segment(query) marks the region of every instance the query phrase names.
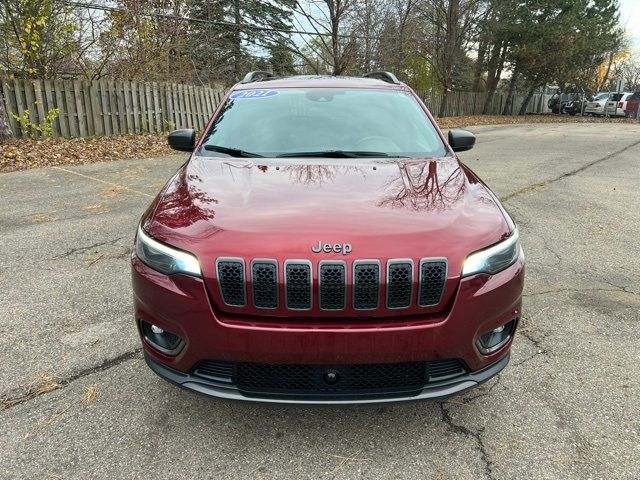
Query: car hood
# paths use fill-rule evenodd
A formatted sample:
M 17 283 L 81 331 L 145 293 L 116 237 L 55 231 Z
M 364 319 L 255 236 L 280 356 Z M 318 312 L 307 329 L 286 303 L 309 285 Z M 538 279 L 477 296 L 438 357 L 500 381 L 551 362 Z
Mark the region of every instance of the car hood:
M 251 159 L 194 157 L 180 168 L 158 197 L 143 220 L 143 228 L 159 240 L 191 252 L 198 256 L 206 276 L 216 257 L 326 259 L 399 258 L 448 257 L 450 275 L 458 276 L 465 256 L 472 251 L 492 244 L 509 235 L 511 227 L 497 199 L 475 174 L 453 157 L 429 159 Z M 352 251 L 346 256 L 341 253 L 313 253 L 310 249 L 319 243 L 351 243 Z

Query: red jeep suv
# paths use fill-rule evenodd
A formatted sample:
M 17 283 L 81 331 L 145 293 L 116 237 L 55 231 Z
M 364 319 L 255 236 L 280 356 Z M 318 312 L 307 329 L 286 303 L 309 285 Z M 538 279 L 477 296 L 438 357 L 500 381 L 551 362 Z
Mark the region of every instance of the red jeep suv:
M 511 343 L 520 317 L 525 264 L 516 226 L 493 193 L 454 153 L 472 148 L 476 139 L 469 131 L 450 130 L 446 139 L 417 95 L 389 72 L 374 72 L 361 78 L 308 76 L 277 78 L 265 72 L 251 72 L 228 92 L 197 142 L 194 130 L 179 130 L 168 135 L 171 147 L 192 153 L 190 159 L 175 173 L 140 220 L 132 261 L 135 316 L 149 367 L 159 375 L 183 387 L 217 397 L 255 401 L 305 403 L 365 403 L 442 397 L 468 389 L 494 376 L 508 364 Z

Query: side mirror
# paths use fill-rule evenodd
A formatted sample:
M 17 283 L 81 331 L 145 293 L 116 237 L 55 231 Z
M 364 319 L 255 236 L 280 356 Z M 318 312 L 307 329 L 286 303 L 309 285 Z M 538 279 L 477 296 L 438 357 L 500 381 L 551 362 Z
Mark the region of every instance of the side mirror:
M 175 150 L 188 152 L 192 152 L 195 147 L 195 129 L 182 129 L 173 131 L 168 135 L 168 143 L 171 148 Z
M 470 132 L 466 130 L 458 129 L 454 129 L 448 131 L 448 141 L 450 145 L 454 152 L 459 152 L 466 151 L 472 149 L 476 141 L 476 137 Z

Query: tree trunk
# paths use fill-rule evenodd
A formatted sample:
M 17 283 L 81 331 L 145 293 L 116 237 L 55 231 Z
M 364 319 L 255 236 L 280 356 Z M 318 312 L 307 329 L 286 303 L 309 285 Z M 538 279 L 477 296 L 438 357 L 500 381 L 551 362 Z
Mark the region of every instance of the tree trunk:
M 525 98 L 523 102 L 518 115 L 523 116 L 521 115 L 525 115 L 528 107 L 528 105 L 536 89 L 540 85 L 535 85 L 530 88 L 530 89 Z
M 236 26 L 233 36 L 233 50 L 234 60 L 234 75 L 236 79 L 240 79 L 245 74 L 242 70 L 242 63 L 241 59 L 242 55 L 242 44 L 241 29 Z M 242 22 L 242 18 L 240 6 L 240 0 L 234 0 L 233 7 L 234 23 L 239 26 Z
M 494 46 L 488 65 L 487 90 L 487 95 L 483 109 L 483 114 L 489 113 L 488 111 L 491 105 L 500 80 L 501 75 L 504 65 L 507 47 L 503 42 Z
M 439 110 L 438 115 L 440 118 L 445 116 L 449 92 L 446 88 L 443 93 L 442 99 Z
M 0 95 L 0 141 L 2 141 L 13 137 L 13 133 L 10 125 L 8 116 L 5 109 L 5 105 L 1 93 Z
M 516 68 L 513 72 L 509 82 L 507 98 L 506 101 L 505 106 L 502 112 L 502 115 L 509 115 L 512 109 L 513 99 L 518 73 Z
M 473 82 L 472 87 L 472 91 L 477 92 L 479 91 L 482 78 L 482 74 L 484 70 L 484 64 L 487 47 L 487 43 L 484 41 L 480 41 L 478 49 L 478 57 L 475 65 Z

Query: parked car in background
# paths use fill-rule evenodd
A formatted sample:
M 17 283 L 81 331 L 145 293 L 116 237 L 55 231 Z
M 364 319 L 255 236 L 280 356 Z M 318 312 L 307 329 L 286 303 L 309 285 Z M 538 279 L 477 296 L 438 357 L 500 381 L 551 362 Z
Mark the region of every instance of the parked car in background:
M 628 98 L 626 102 L 625 113 L 628 118 L 637 118 L 637 113 L 640 103 L 640 91 L 637 91 Z
M 585 116 L 588 114 L 596 116 L 603 116 L 605 113 L 606 104 L 610 94 L 609 92 L 603 92 L 596 94 L 592 100 L 587 102 L 584 111 Z
M 622 117 L 626 116 L 625 110 L 626 104 L 628 98 L 634 94 L 631 92 L 625 92 L 621 93 L 616 93 L 611 95 L 608 100 L 606 105 L 605 114 L 612 117 Z
M 583 111 L 586 105 L 586 103 L 583 99 L 579 98 L 575 98 L 564 103 L 562 109 L 562 113 L 568 114 L 572 116 L 579 114 L 583 114 Z

